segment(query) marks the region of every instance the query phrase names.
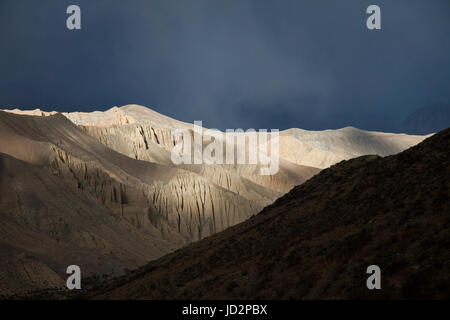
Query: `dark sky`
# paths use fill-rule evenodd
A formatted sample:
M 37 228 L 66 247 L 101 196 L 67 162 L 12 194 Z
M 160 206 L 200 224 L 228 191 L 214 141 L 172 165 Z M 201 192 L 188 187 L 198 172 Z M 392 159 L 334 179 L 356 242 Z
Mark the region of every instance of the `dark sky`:
M 350 125 L 365 129 L 390 131 L 398 127 L 400 121 L 418 108 L 434 103 L 450 101 L 450 0 L 333 1 L 267 0 L 194 0 L 128 1 L 0 0 L 0 108 L 14 107 L 64 111 L 106 110 L 113 106 L 134 103 L 148 106 L 162 113 L 184 121 L 203 120 L 205 126 L 219 128 L 280 128 L 298 127 L 306 129 L 338 128 Z M 66 7 L 71 4 L 80 5 L 82 13 L 82 31 L 69 31 L 66 27 Z M 381 7 L 382 30 L 369 31 L 366 27 L 366 7 L 374 3 Z

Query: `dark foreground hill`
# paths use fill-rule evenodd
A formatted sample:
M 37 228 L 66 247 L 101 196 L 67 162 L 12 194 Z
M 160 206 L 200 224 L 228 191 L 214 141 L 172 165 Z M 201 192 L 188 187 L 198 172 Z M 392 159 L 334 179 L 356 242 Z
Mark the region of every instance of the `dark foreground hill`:
M 450 298 L 450 213 L 448 179 L 450 175 L 450 128 L 431 137 L 420 144 L 397 155 L 386 157 L 366 156 L 334 165 L 302 184 L 249 220 L 152 262 L 127 276 L 88 294 L 87 298 L 138 299 L 306 299 L 314 298 L 325 299 L 358 298 L 368 299 L 385 298 Z M 381 268 L 381 290 L 368 290 L 366 286 L 366 268 L 373 263 Z

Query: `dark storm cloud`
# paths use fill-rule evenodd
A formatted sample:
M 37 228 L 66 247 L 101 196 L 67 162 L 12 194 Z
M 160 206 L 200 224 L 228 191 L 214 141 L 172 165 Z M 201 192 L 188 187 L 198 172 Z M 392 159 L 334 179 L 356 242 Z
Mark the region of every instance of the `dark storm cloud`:
M 163 113 L 185 121 L 202 120 L 207 127 L 228 128 L 238 127 L 275 128 L 301 127 L 308 129 L 334 128 L 349 125 L 368 129 L 393 130 L 400 120 L 416 109 L 430 103 L 449 100 L 450 41 L 448 35 L 450 28 L 450 3 L 446 1 L 256 1 L 193 0 L 161 1 L 24 1 L 2 0 L 0 4 L 0 107 L 44 107 L 64 111 L 106 109 L 112 106 L 133 103 L 147 105 Z M 369 31 L 365 26 L 365 10 L 370 3 L 380 5 L 382 12 L 382 31 Z M 65 9 L 70 4 L 78 4 L 82 11 L 82 31 L 68 31 L 65 26 Z

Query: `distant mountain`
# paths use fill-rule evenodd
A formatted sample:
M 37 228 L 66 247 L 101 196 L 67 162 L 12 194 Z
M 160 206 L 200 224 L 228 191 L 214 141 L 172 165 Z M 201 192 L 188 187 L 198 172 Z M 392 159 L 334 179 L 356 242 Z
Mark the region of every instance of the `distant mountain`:
M 130 105 L 122 107 L 115 107 L 103 112 L 82 113 L 78 112 L 62 114 L 38 110 L 22 111 L 18 109 L 0 113 L 0 222 L 4 227 L 4 237 L 0 239 L 0 257 L 2 268 L 0 275 L 0 294 L 23 293 L 65 283 L 65 265 L 79 264 L 85 276 L 120 275 L 127 269 L 133 269 L 183 246 L 216 233 L 248 219 L 294 187 L 303 183 L 322 169 L 340 161 L 366 154 L 390 155 L 399 152 L 422 141 L 425 136 L 371 132 L 349 127 L 337 130 L 311 131 L 292 129 L 280 132 L 280 170 L 273 176 L 260 176 L 259 165 L 173 165 L 170 155 L 173 144 L 171 136 L 172 130 L 180 128 L 192 130 L 192 125 L 167 117 L 143 106 Z M 52 281 L 46 281 L 49 274 Z M 65 250 L 71 254 L 61 254 Z
M 334 165 L 297 187 L 249 220 L 186 247 L 150 263 L 146 266 L 85 296 L 92 299 L 346 299 L 376 299 L 380 298 L 399 299 L 429 299 L 450 298 L 450 192 L 448 178 L 450 174 L 450 128 L 427 139 L 418 145 L 399 154 L 382 158 L 375 156 L 364 156 Z M 381 290 L 368 290 L 366 286 L 367 275 L 366 270 L 369 265 L 378 265 L 381 269 Z
M 143 106 L 135 105 L 128 105 L 120 107 L 114 107 L 105 111 L 61 113 L 74 123 L 78 125 L 90 135 L 108 147 L 128 156 L 137 159 L 171 165 L 170 154 L 173 144 L 171 137 L 171 130 L 178 128 L 192 129 L 192 124 L 176 120 L 161 114 Z M 410 135 L 368 131 L 350 127 L 346 127 L 341 129 L 331 130 L 311 131 L 294 128 L 286 130 L 280 132 L 280 158 L 290 163 L 321 169 L 325 168 L 342 160 L 346 160 L 363 155 L 372 154 L 383 156 L 394 154 L 402 151 L 422 141 L 425 137 L 421 135 Z M 46 116 L 55 114 L 57 112 L 44 112 L 39 109 L 33 110 L 15 110 L 2 110 L 15 114 L 38 115 Z M 287 188 L 282 186 L 266 185 L 282 192 L 287 192 L 293 187 L 292 183 Z
M 357 157 L 363 155 L 376 155 L 385 156 L 395 154 L 415 145 L 428 136 L 423 136 L 377 132 L 363 130 L 352 127 L 345 127 L 345 128 L 334 130 L 310 131 L 299 129 L 291 129 L 280 132 L 280 156 L 289 161 L 297 164 L 315 167 L 323 169 L 341 161 Z
M 418 135 L 426 134 L 435 133 L 450 127 L 450 103 L 446 103 L 442 104 L 438 104 L 427 107 L 421 108 L 416 111 L 409 116 L 403 123 L 400 128 L 400 131 L 410 134 L 420 134 Z

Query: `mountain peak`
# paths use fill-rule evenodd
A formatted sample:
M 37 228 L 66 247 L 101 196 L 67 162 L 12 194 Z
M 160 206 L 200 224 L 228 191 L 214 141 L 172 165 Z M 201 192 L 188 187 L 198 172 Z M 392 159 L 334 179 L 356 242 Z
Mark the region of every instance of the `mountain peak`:
M 401 126 L 400 130 L 409 134 L 425 134 L 434 133 L 445 129 L 450 126 L 450 102 L 445 103 L 434 104 L 426 107 L 421 108 L 417 110 L 407 117 Z

